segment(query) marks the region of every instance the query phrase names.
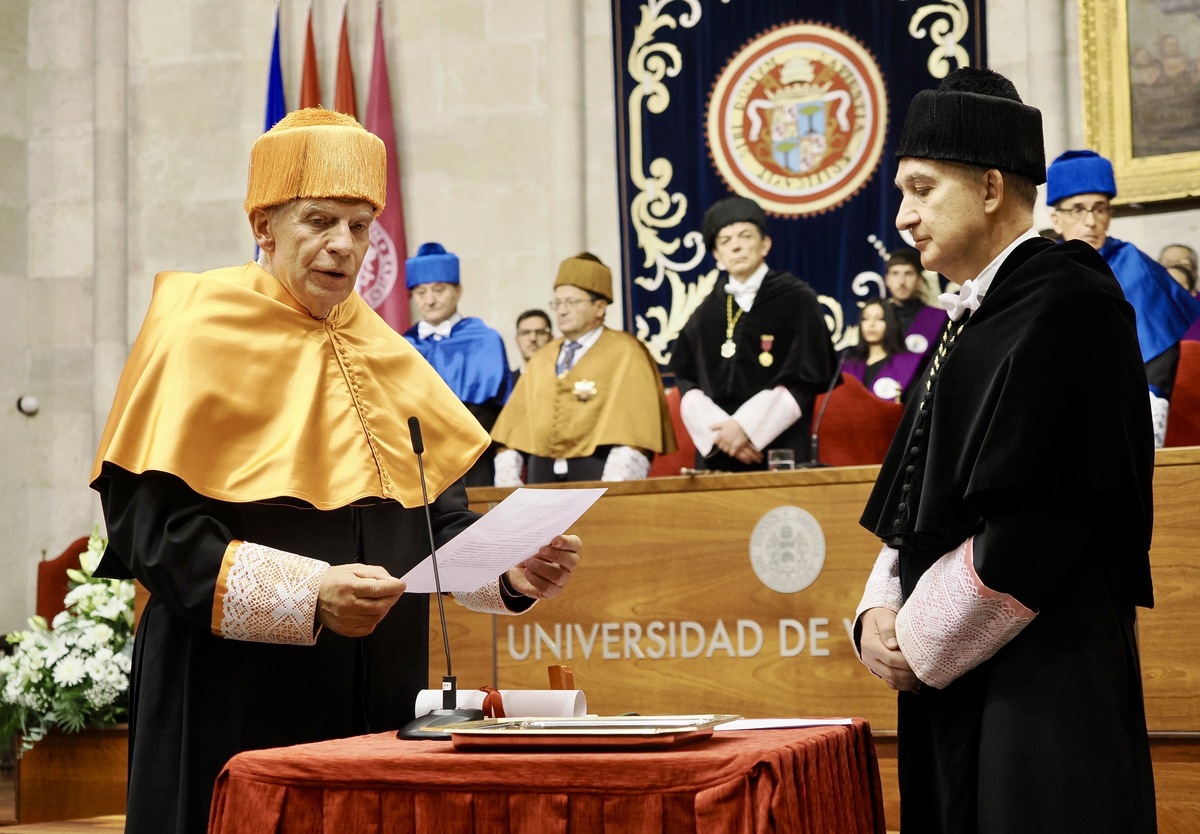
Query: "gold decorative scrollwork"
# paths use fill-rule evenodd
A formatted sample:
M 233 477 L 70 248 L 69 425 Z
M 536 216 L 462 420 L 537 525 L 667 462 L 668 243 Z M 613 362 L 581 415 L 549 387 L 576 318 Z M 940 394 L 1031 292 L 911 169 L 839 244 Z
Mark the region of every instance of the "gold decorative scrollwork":
M 953 69 L 970 65 L 969 54 L 961 44 L 969 23 L 970 15 L 963 0 L 947 0 L 947 2 L 926 4 L 915 11 L 909 23 L 909 34 L 916 39 L 923 39 L 928 35 L 935 47 L 927 62 L 928 71 L 933 78 L 943 78 Z M 932 21 L 926 30 L 922 24 L 931 15 L 946 15 Z
M 659 305 L 649 308 L 635 319 L 637 336 L 647 347 L 657 362 L 665 365 L 669 359 L 668 348 L 699 303 L 711 289 L 716 280 L 716 270 L 689 287 L 680 277 L 680 272 L 696 268 L 705 253 L 699 233 L 664 239 L 659 233 L 681 226 L 689 202 L 684 194 L 671 193 L 673 167 L 669 159 L 659 157 L 646 164 L 643 157 L 642 136 L 643 108 L 651 114 L 662 114 L 667 110 L 671 97 L 663 79 L 677 77 L 682 67 L 682 58 L 676 45 L 654 41 L 661 28 L 690 28 L 699 23 L 702 13 L 698 0 L 681 0 L 688 8 L 677 17 L 663 12 L 664 8 L 677 0 L 651 0 L 641 7 L 641 16 L 630 48 L 627 67 L 635 84 L 628 99 L 629 174 L 636 191 L 630 202 L 630 216 L 643 257 L 643 267 L 654 270 L 652 276 L 634 275 L 633 282 L 649 291 L 655 291 L 667 280 L 671 289 L 670 308 Z M 693 251 L 682 261 L 671 260 L 683 245 Z

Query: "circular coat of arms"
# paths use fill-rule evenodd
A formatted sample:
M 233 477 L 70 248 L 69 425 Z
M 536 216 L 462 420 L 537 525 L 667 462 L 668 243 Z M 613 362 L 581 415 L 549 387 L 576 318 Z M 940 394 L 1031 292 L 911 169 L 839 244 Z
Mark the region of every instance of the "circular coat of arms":
M 374 309 L 379 307 L 392 291 L 399 274 L 399 257 L 391 237 L 380 223 L 376 222 L 371 225 L 369 232 L 369 248 L 357 277 L 355 289 L 368 305 Z
M 814 517 L 804 509 L 788 505 L 774 508 L 763 515 L 753 529 L 750 540 L 750 561 L 756 576 L 770 589 L 780 593 L 795 593 L 809 586 L 820 574 L 825 560 L 826 544 L 822 529 Z
M 856 194 L 873 176 L 882 154 L 887 124 L 886 94 L 882 75 L 871 53 L 855 39 L 829 25 L 798 23 L 776 27 L 752 41 L 730 60 L 713 85 L 707 112 L 707 138 L 714 166 L 732 191 L 758 201 L 767 211 L 786 216 L 812 215 L 831 210 Z

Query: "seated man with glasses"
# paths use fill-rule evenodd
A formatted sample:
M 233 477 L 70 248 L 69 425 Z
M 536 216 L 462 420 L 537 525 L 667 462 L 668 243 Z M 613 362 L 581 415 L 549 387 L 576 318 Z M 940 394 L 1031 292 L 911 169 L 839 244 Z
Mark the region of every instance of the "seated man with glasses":
M 1200 316 L 1200 302 L 1190 296 L 1159 263 L 1130 243 L 1107 236 L 1112 214 L 1111 200 L 1117 193 L 1112 165 L 1108 160 L 1091 150 L 1072 150 L 1061 154 L 1047 169 L 1047 202 L 1051 207 L 1054 230 L 1066 241 L 1082 240 L 1098 250 L 1114 273 L 1129 303 L 1134 307 L 1140 346 L 1149 384 L 1156 448 L 1163 446 L 1170 400 L 1179 359 L 1179 339 Z
M 495 486 L 594 480 L 617 481 L 646 478 L 653 453 L 673 453 L 677 444 L 657 365 L 642 343 L 628 333 L 604 327 L 605 312 L 612 299 L 612 272 L 592 254 L 584 252 L 561 263 L 551 304 L 562 337 L 533 354 L 492 430 L 493 439 L 506 448 L 495 456 Z
M 547 313 L 540 309 L 530 309 L 520 314 L 516 321 L 516 343 L 522 358 L 522 363 L 527 363 L 537 351 L 548 343 L 553 336 L 550 317 Z M 521 373 L 520 368 L 513 370 L 514 385 Z

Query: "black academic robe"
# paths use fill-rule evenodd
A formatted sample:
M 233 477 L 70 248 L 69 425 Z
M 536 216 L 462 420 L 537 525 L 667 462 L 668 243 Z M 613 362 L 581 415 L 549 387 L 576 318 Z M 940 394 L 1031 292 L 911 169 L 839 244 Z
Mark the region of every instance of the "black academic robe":
M 1030 625 L 991 658 L 939 691 L 929 687 L 898 695 L 901 830 L 918 832 L 1155 831 L 1155 805 L 1135 630 L 1134 605 L 1153 605 L 1148 556 L 1152 518 L 1153 440 L 1133 313 L 1103 260 L 1085 243 L 1023 242 L 1003 263 L 978 311 L 973 313 L 912 395 L 861 522 L 899 552 L 901 586 L 906 600 L 929 565 L 970 536 L 975 536 L 975 566 L 983 583 L 1039 611 Z M 932 375 L 932 395 L 922 397 Z
M 827 389 L 834 373 L 835 355 L 821 306 L 813 289 L 792 274 L 772 269 L 764 278 L 750 310 L 738 316 L 732 337 L 737 349 L 733 357 L 722 357 L 721 350 L 727 334 L 727 294 L 719 285 L 704 299 L 679 334 L 668 366 L 682 395 L 697 387 L 730 415 L 757 393 L 782 385 L 787 388 L 801 408 L 801 416 L 762 451 L 765 459 L 758 465 L 746 465 L 714 448 L 713 454 L 698 463 L 711 470 L 734 471 L 766 468 L 766 449 L 793 449 L 797 463 L 810 460 L 812 412 L 816 396 Z M 735 302 L 731 308 L 735 317 L 740 309 Z M 764 354 L 769 355 L 769 364 L 762 362 Z
M 225 762 L 237 752 L 395 729 L 412 717 L 417 693 L 427 685 L 428 594 L 404 594 L 370 637 L 350 639 L 322 629 L 315 646 L 289 646 L 222 639 L 211 632 L 213 589 L 228 542 L 238 539 L 340 564 L 358 562 L 380 565 L 399 577 L 429 554 L 425 512 L 383 499 L 323 512 L 291 500 L 237 505 L 199 496 L 177 477 L 156 472 L 134 475 L 106 463 L 98 481 L 110 540 L 98 575 L 137 578 L 152 592 L 136 633 L 131 692 L 131 791 L 128 798 L 127 833 L 205 832 L 214 781 Z M 432 516 L 439 546 L 478 517 L 468 510 L 462 483 L 446 490 L 433 505 Z

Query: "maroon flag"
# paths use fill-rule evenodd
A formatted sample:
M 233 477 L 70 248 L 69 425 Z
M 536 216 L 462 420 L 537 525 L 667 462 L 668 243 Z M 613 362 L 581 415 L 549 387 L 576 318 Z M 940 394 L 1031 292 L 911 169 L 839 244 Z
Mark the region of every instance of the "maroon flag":
M 356 94 L 349 43 L 347 17 L 347 4 L 344 4 L 339 47 L 336 80 L 334 109 L 338 112 L 357 118 L 356 105 Z
M 405 282 L 405 261 L 407 256 L 402 199 L 390 88 L 383 35 L 382 6 L 378 7 L 373 61 L 364 126 L 384 142 L 387 154 L 386 207 L 370 228 L 370 247 L 357 279 L 356 288 L 365 301 L 397 332 L 404 333 L 411 325 L 409 297 Z
M 313 31 L 312 10 L 310 5 L 308 13 L 305 47 L 303 59 L 300 97 L 299 102 L 299 108 L 319 107 L 321 98 L 319 76 Z

